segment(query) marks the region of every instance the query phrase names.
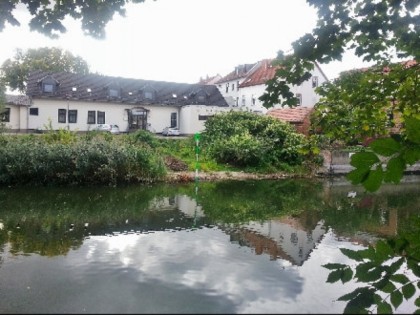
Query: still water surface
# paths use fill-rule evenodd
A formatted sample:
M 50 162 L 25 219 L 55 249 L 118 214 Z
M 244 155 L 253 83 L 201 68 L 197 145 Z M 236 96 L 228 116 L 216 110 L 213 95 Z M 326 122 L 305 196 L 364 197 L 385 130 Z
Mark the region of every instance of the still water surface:
M 420 181 L 418 176 L 408 176 L 401 185 L 385 185 L 376 194 L 369 194 L 339 178 L 332 181 L 310 181 L 302 180 L 207 182 L 185 184 L 119 187 L 59 188 L 0 188 L 0 313 L 342 313 L 346 305 L 337 298 L 355 289 L 358 283 L 350 282 L 345 285 L 326 283 L 329 271 L 321 266 L 327 263 L 352 263 L 338 248 L 361 249 L 379 239 L 395 235 L 413 215 L 418 216 L 420 212 Z M 401 312 L 412 312 L 409 304 L 400 308 Z M 347 196 L 350 191 L 356 192 L 356 197 L 352 198 Z

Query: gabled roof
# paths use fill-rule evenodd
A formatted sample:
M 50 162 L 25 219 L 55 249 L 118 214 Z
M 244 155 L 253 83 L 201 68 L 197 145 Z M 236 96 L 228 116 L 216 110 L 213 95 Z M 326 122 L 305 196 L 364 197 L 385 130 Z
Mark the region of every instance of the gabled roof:
M 238 66 L 235 70 L 215 83 L 217 84 L 234 80 L 242 78 L 245 78 L 239 86 L 240 88 L 258 85 L 264 85 L 270 79 L 274 78 L 276 71 L 278 67 L 273 66 L 272 63 L 275 59 L 264 59 L 256 63 L 247 65 Z M 327 82 L 328 78 L 322 70 L 317 62 L 315 62 L 314 65 L 320 72 Z
M 5 100 L 6 104 L 12 105 L 29 106 L 31 105 L 31 101 L 29 97 L 26 95 L 16 95 L 6 94 L 5 96 Z
M 267 112 L 267 115 L 274 117 L 286 122 L 295 123 L 302 123 L 310 114 L 313 109 L 312 108 L 304 107 L 296 107 L 294 108 L 282 108 L 272 109 Z
M 220 74 L 217 74 L 217 75 L 210 77 L 208 75 L 204 78 L 202 78 L 200 77 L 198 84 L 202 84 L 207 85 L 214 84 L 222 78 Z
M 89 74 L 85 75 L 62 72 L 53 73 L 37 70 L 30 73 L 28 77 L 27 88 L 27 96 L 34 98 L 73 99 L 89 101 L 104 101 L 116 103 L 173 105 L 178 106 L 198 104 L 203 105 L 228 107 L 228 105 L 218 89 L 215 85 L 208 85 L 166 82 L 106 76 L 95 74 Z M 57 84 L 53 93 L 45 93 L 42 89 L 42 83 L 44 78 L 53 79 Z M 143 90 L 154 91 L 154 99 L 144 97 Z M 118 90 L 118 96 L 110 97 L 109 89 Z M 205 100 L 196 96 L 206 94 Z
M 247 76 L 257 63 L 252 63 L 254 64 L 246 64 L 238 65 L 235 69 L 234 71 L 223 77 L 214 84 L 218 84 L 230 81 L 239 79 Z
M 277 68 L 272 65 L 272 63 L 273 59 L 265 59 L 260 61 L 259 61 L 253 70 L 247 77 L 240 85 L 239 87 L 241 88 L 243 87 L 259 85 L 264 84 L 269 80 L 273 78 L 275 74 Z

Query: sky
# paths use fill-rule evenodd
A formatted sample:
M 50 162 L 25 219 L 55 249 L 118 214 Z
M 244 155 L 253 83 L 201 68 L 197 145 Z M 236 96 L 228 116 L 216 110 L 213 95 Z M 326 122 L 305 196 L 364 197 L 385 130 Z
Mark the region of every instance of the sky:
M 64 24 L 69 30 L 57 40 L 29 30 L 28 23 L 30 16 L 25 7 L 21 5 L 13 12 L 21 23 L 20 27 L 7 25 L 0 35 L 2 46 L 0 53 L 0 64 L 14 55 L 17 48 L 24 49 L 46 47 L 56 47 L 70 51 L 73 55 L 82 57 L 89 64 L 91 72 L 112 76 L 139 79 L 185 83 L 196 83 L 202 78 L 229 74 L 238 64 L 253 63 L 266 58 L 274 58 L 279 50 L 290 51 L 291 43 L 306 33 L 310 32 L 316 24 L 316 10 L 308 5 L 305 0 L 148 0 L 139 4 L 128 4 L 126 18 L 116 14 L 106 27 L 106 38 L 101 40 L 84 35 L 79 22 L 67 17 Z M 342 62 L 334 62 L 320 66 L 329 79 L 333 79 L 342 71 L 368 66 L 350 52 L 345 54 Z

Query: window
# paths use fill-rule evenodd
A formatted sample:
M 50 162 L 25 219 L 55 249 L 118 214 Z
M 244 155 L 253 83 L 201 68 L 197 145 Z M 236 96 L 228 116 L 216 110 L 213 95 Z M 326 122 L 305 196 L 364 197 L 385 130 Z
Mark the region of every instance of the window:
M 88 111 L 88 115 L 87 122 L 89 124 L 95 124 L 96 122 L 96 111 Z
M 233 92 L 235 88 L 235 84 L 232 84 L 232 90 Z
M 105 122 L 105 112 L 98 111 L 97 114 L 97 123 L 100 124 L 104 124 Z
M 239 97 L 236 97 L 235 104 L 236 107 L 239 106 Z
M 246 104 L 246 99 L 245 95 L 242 95 L 242 106 L 245 106 Z
M 40 80 L 39 82 L 42 94 L 43 93 L 55 93 L 59 85 L 59 82 L 56 80 L 50 75 L 49 75 Z
M 302 104 L 302 94 L 298 93 L 296 93 L 297 102 L 297 106 L 303 105 Z
M 152 100 L 154 99 L 153 94 L 153 93 L 149 91 L 145 91 L 144 94 L 144 98 L 147 99 Z
M 39 112 L 39 109 L 37 108 L 30 108 L 29 111 L 29 115 L 38 116 Z
M 226 93 L 228 93 L 229 89 L 229 83 L 226 83 Z
M 205 121 L 212 117 L 214 115 L 199 115 L 198 118 L 198 120 L 203 121 Z
M 252 105 L 255 106 L 256 102 L 256 98 L 253 94 L 251 100 L 252 98 Z
M 317 76 L 313 76 L 312 79 L 312 88 L 316 88 L 318 85 L 318 78 Z
M 170 127 L 173 128 L 177 126 L 177 113 L 171 113 L 171 122 Z
M 67 113 L 66 109 L 58 109 L 58 122 L 61 123 L 66 123 L 66 111 Z
M 10 108 L 5 108 L 4 110 L 0 112 L 0 121 L 3 122 L 10 122 Z
M 120 95 L 120 91 L 117 89 L 110 88 L 108 92 L 110 97 L 113 97 L 118 98 Z
M 68 113 L 68 119 L 69 123 L 77 123 L 77 110 L 69 110 Z
M 239 84 L 240 84 L 238 80 L 237 82 L 237 91 L 239 91 Z
M 54 91 L 54 85 L 49 83 L 43 83 L 43 92 L 48 93 L 53 93 Z

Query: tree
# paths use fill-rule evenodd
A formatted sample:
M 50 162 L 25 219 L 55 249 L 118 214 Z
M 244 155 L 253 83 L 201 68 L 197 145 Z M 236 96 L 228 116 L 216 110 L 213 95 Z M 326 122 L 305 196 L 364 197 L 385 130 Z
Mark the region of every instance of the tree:
M 19 3 L 27 7 L 32 17 L 29 23 L 30 29 L 41 33 L 53 38 L 59 37 L 59 33 L 65 33 L 66 29 L 62 22 L 67 15 L 77 20 L 81 20 L 82 28 L 86 35 L 96 38 L 105 38 L 105 28 L 107 24 L 113 17 L 116 12 L 124 17 L 126 11 L 124 7 L 127 3 L 140 3 L 146 0 L 108 0 L 104 1 L 92 0 L 3 0 L 0 9 L 0 32 L 4 29 L 6 21 L 12 25 L 17 26 L 21 25 L 14 15 L 13 11 Z
M 352 136 L 360 136 L 365 132 L 380 131 L 384 130 L 381 123 L 389 108 L 398 112 L 403 127 L 399 135 L 381 137 L 370 144 L 368 150 L 351 155 L 351 165 L 356 168 L 346 176 L 354 184 L 362 183 L 367 191 L 376 191 L 380 187 L 383 181 L 399 183 L 406 166 L 420 160 L 420 104 L 419 100 L 420 80 L 420 2 L 416 0 L 385 0 L 381 1 L 359 0 L 306 0 L 309 4 L 317 8 L 319 19 L 316 28 L 293 43 L 293 54 L 286 56 L 280 51 L 274 65 L 280 66 L 274 78 L 268 82 L 266 91 L 260 98 L 268 108 L 279 102 L 283 105 L 295 106 L 298 102 L 289 88 L 290 84 L 299 84 L 310 78 L 310 71 L 314 66 L 314 62 L 327 63 L 333 60 L 341 60 L 343 54 L 346 49 L 354 49 L 356 55 L 367 61 L 375 61 L 377 65 L 367 72 L 343 75 L 337 80 L 319 90 L 323 98 L 318 106 L 329 122 L 338 123 L 344 127 L 327 130 L 334 136 L 350 132 Z M 352 279 L 367 284 L 338 299 L 347 303 L 344 313 L 365 313 L 372 312 L 371 307 L 375 307 L 378 313 L 393 313 L 404 301 L 416 296 L 420 274 L 418 235 L 418 221 L 414 233 L 407 236 L 403 234 L 386 242 L 378 242 L 376 246 L 360 251 L 347 251 L 343 253 L 358 262 L 355 268 L 341 264 L 327 264 L 323 266 L 331 271 L 326 282 L 335 282 L 341 280 L 344 284 Z M 413 60 L 413 66 L 407 67 L 390 62 L 395 54 L 397 58 Z M 417 279 L 409 280 L 404 273 L 400 273 L 401 267 L 413 273 Z M 420 299 L 417 295 L 414 302 L 419 313 Z M 350 108 L 354 117 L 346 114 L 344 118 L 339 117 L 339 113 L 349 113 Z
M 341 59 L 344 52 L 349 49 L 354 49 L 355 54 L 367 61 L 375 61 L 376 65 L 372 71 L 363 76 L 363 84 L 355 89 L 357 95 L 350 94 L 345 90 L 339 92 L 340 86 L 327 85 L 320 107 L 329 104 L 329 108 L 348 106 L 358 106 L 354 121 L 346 121 L 347 129 L 340 131 L 345 132 L 352 130 L 353 134 L 364 129 L 372 129 L 371 125 L 383 120 L 387 104 L 396 105 L 400 114 L 402 126 L 400 138 L 379 139 L 371 144 L 373 152 L 353 154 L 351 163 L 356 169 L 348 178 L 355 184 L 362 183 L 367 190 L 374 191 L 379 188 L 383 181 L 399 182 L 406 167 L 420 159 L 420 106 L 418 89 L 420 91 L 420 4 L 418 0 L 386 0 L 382 1 L 360 0 L 306 0 L 309 4 L 317 9 L 319 19 L 311 34 L 306 34 L 292 43 L 293 53 L 286 56 L 281 50 L 273 64 L 278 67 L 275 76 L 267 82 L 266 91 L 260 98 L 267 108 L 279 103 L 284 106 L 297 106 L 297 99 L 290 90 L 289 85 L 298 85 L 311 77 L 310 71 L 314 68 L 314 62 L 323 63 Z M 394 65 L 391 61 L 393 57 L 412 60 L 414 64 L 410 68 Z M 387 170 L 383 170 L 381 155 L 387 158 Z M 368 94 L 375 97 L 365 97 L 364 92 L 374 87 Z M 390 69 L 388 77 L 382 73 L 384 69 Z M 363 103 L 355 102 L 363 99 Z M 333 93 L 338 91 L 339 96 Z
M 375 138 L 391 134 L 397 130 L 400 125 L 401 113 L 411 116 L 413 108 L 417 113 L 420 105 L 420 95 L 414 91 L 418 88 L 416 80 L 420 79 L 416 66 L 412 61 L 405 63 L 395 63 L 384 69 L 374 67 L 343 72 L 338 78 L 321 86 L 317 91 L 321 96 L 321 100 L 316 104 L 314 113 L 312 117 L 312 127 L 315 133 L 320 133 L 327 137 L 331 142 L 338 140 L 348 145 L 364 142 L 369 138 Z
M 86 61 L 77 56 L 73 56 L 70 52 L 55 48 L 43 47 L 45 48 L 31 49 L 24 51 L 17 49 L 13 59 L 7 59 L 2 65 L 0 69 L 0 79 L 4 85 L 9 87 L 12 90 L 17 90 L 23 93 L 25 91 L 27 78 L 29 72 L 35 69 L 57 72 L 64 71 L 74 73 L 85 74 L 89 74 L 89 67 Z

